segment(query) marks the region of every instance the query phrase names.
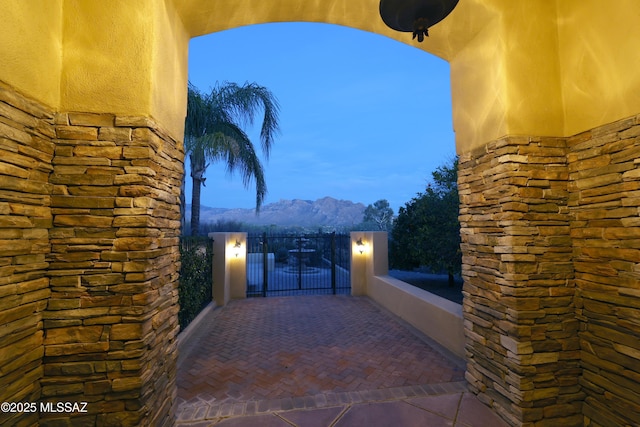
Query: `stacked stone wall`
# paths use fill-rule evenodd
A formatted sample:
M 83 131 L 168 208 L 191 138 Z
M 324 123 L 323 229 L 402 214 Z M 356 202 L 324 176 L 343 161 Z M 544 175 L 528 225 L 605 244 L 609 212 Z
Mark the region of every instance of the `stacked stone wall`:
M 586 394 L 584 404 L 585 426 L 607 426 L 640 425 L 640 116 L 624 120 L 569 138 L 570 153 L 568 159 L 570 186 L 569 206 L 572 213 L 571 229 L 576 286 L 576 314 L 581 323 L 580 329 L 582 372 L 581 383 Z
M 1 425 L 172 425 L 176 390 L 177 276 L 179 269 L 179 196 L 184 154 L 181 146 L 149 118 L 79 113 L 56 114 L 0 84 L 0 368 L 0 402 L 87 402 L 87 413 L 71 414 L 0 413 Z M 640 190 L 640 115 L 567 138 L 506 137 L 459 159 L 460 219 L 462 236 L 467 374 L 470 388 L 514 426 L 604 426 L 635 425 L 640 422 Z
M 49 232 L 51 225 L 50 192 L 49 176 L 52 170 L 51 161 L 54 152 L 52 114 L 43 106 L 27 99 L 8 88 L 0 85 L 0 386 L 0 402 L 37 402 L 41 393 L 39 381 L 43 373 L 42 359 L 44 351 L 43 315 L 50 293 L 47 273 L 48 263 L 46 258 L 50 251 Z M 2 411 L 0 415 L 0 425 L 37 425 L 37 414 L 18 411 L 11 413 Z
M 509 137 L 493 142 L 483 149 L 461 157 L 459 169 L 460 217 L 463 256 L 464 300 L 463 306 L 466 338 L 467 378 L 471 388 L 486 403 L 492 406 L 513 426 L 582 426 L 581 401 L 584 396 L 578 384 L 580 351 L 577 333 L 579 323 L 575 316 L 572 250 L 569 225 L 568 194 L 567 145 L 565 139 Z
M 87 402 L 87 413 L 73 414 L 73 424 L 104 425 L 169 425 L 173 423 L 177 324 L 177 273 L 179 269 L 179 195 L 183 164 L 183 148 L 149 118 L 76 113 L 54 114 L 48 108 L 19 95 L 13 89 L 0 85 L 0 325 L 0 402 Z M 1 425 L 66 425 L 70 415 L 19 411 L 0 413 Z
M 55 116 L 56 147 L 51 177 L 53 226 L 50 231 L 51 252 L 48 258 L 51 294 L 44 318 L 45 339 L 44 374 L 41 382 L 43 401 L 88 401 L 87 413 L 73 415 L 75 423 L 94 425 L 170 425 L 173 421 L 175 395 L 177 316 L 178 306 L 177 283 L 179 267 L 179 196 L 183 162 L 182 147 L 149 119 L 136 117 L 120 117 L 108 114 L 65 113 Z M 40 425 L 55 425 L 69 414 L 45 414 Z

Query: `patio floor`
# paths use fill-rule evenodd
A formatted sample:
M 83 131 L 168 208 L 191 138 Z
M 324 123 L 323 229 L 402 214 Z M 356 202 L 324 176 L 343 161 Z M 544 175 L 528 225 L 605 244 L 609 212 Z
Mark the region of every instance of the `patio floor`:
M 188 340 L 181 345 L 178 366 L 178 399 L 177 424 L 199 426 L 295 426 L 304 427 L 389 426 L 507 426 L 465 388 L 463 362 L 405 323 L 364 297 L 338 295 L 259 298 L 232 301 L 226 306 L 208 313 Z

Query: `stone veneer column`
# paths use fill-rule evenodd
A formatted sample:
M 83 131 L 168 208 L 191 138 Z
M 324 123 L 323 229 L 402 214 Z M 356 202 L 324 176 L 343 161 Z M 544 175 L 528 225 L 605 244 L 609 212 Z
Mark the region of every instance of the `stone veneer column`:
M 580 336 L 582 352 L 582 375 L 580 382 L 586 395 L 583 408 L 586 427 L 640 425 L 640 116 L 635 116 L 569 138 L 570 206 L 572 214 L 571 228 L 576 282 L 576 314 L 581 323 Z
M 465 296 L 463 307 L 466 339 L 467 379 L 472 390 L 512 425 L 534 426 L 582 426 L 581 401 L 584 396 L 578 384 L 580 351 L 578 335 L 579 321 L 575 318 L 572 249 L 569 229 L 567 147 L 565 139 L 546 138 L 507 137 L 491 143 L 482 149 L 461 157 L 459 167 L 460 219 L 462 236 L 464 292 Z
M 179 195 L 184 153 L 181 146 L 151 120 L 143 117 L 122 117 L 106 114 L 67 113 L 55 116 L 56 147 L 51 178 L 53 226 L 50 232 L 52 249 L 49 258 L 51 296 L 44 317 L 44 376 L 41 382 L 43 401 L 88 401 L 88 414 L 74 414 L 74 423 L 83 422 L 93 425 L 172 425 L 174 412 L 178 322 L 179 220 Z M 48 414 L 42 425 L 55 424 L 54 420 L 69 417 L 69 414 Z
M 47 272 L 48 264 L 46 257 L 50 251 L 49 232 L 51 220 L 49 175 L 52 171 L 51 162 L 54 151 L 53 114 L 43 106 L 21 96 L 11 89 L 0 84 L 0 385 L 0 402 L 22 402 L 37 403 L 41 393 L 39 381 L 43 373 L 42 357 L 44 352 L 43 314 L 50 294 Z M 37 414 L 25 412 L 0 412 L 0 425 L 31 425 L 37 423 Z

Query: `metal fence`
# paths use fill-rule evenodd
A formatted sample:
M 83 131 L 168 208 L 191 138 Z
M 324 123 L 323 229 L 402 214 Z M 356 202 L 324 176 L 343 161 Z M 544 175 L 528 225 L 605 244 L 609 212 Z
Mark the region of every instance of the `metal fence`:
M 271 235 L 263 233 L 261 234 L 249 234 L 247 242 L 247 296 L 303 295 L 312 294 L 350 294 L 350 236 L 345 234 L 328 233 L 295 235 Z

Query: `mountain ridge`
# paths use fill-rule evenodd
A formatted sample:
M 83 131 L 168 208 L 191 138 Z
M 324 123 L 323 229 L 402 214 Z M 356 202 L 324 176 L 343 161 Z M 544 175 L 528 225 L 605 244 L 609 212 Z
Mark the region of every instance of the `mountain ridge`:
M 327 196 L 314 201 L 301 199 L 283 199 L 263 206 L 257 216 L 254 208 L 215 208 L 202 205 L 200 215 L 200 223 L 215 223 L 219 221 L 238 221 L 246 224 L 255 225 L 300 226 L 308 227 L 313 226 L 348 226 L 361 223 L 364 216 L 365 205 L 348 200 L 337 199 Z M 191 205 L 187 205 L 187 221 L 190 217 Z

